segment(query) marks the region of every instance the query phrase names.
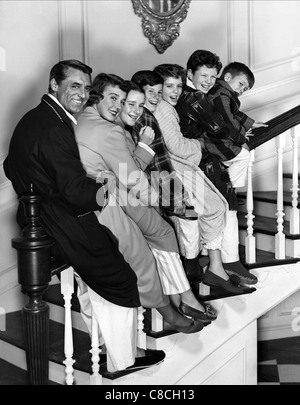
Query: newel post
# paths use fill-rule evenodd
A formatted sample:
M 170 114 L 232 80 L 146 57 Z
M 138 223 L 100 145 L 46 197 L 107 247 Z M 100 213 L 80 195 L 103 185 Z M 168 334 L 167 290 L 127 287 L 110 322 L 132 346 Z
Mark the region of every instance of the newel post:
M 21 237 L 12 239 L 12 246 L 18 251 L 18 280 L 21 285 L 21 291 L 29 296 L 29 300 L 23 309 L 23 321 L 26 346 L 26 355 L 29 380 L 31 385 L 47 385 L 49 378 L 49 306 L 42 300 L 43 293 L 47 290 L 51 277 L 51 248 L 56 242 L 46 234 L 44 228 L 39 224 L 39 220 L 41 197 L 32 192 L 23 195 L 20 199 L 24 206 L 24 210 L 27 220 L 27 224 L 23 229 L 21 233 Z

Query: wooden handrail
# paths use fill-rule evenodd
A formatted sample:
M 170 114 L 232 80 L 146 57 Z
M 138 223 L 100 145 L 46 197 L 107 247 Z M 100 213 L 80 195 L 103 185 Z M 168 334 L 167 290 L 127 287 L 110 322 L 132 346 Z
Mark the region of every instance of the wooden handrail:
M 253 136 L 251 136 L 248 142 L 249 149 L 252 150 L 261 145 L 274 138 L 287 130 L 292 128 L 300 123 L 300 105 L 299 105 L 277 116 L 266 122 L 268 125 L 268 127 L 262 127 L 252 130 Z

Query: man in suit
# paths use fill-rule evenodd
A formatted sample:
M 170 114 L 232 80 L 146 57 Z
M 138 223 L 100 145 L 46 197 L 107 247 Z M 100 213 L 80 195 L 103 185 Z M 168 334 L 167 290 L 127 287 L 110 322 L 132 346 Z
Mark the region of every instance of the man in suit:
M 56 240 L 54 255 L 72 266 L 87 286 L 89 297 L 107 348 L 108 366 L 109 371 L 116 371 L 131 367 L 142 367 L 162 361 L 165 355 L 161 351 L 146 352 L 146 356 L 136 359 L 136 309 L 140 304 L 136 275 L 120 253 L 116 239 L 106 226 L 100 225 L 94 212 L 105 209 L 109 198 L 108 184 L 97 182 L 87 177 L 80 161 L 78 149 L 72 124 L 76 125 L 77 121 L 74 116 L 82 110 L 89 96 L 92 69 L 78 60 L 59 61 L 50 71 L 48 94 L 43 96 L 40 104 L 25 115 L 18 124 L 11 139 L 8 155 L 4 163 L 5 174 L 10 179 L 18 197 L 29 191 L 32 184 L 34 192 L 41 195 L 43 199 L 40 216 L 40 220 L 47 233 Z M 19 207 L 17 217 L 18 223 L 22 228 L 25 224 L 23 209 Z

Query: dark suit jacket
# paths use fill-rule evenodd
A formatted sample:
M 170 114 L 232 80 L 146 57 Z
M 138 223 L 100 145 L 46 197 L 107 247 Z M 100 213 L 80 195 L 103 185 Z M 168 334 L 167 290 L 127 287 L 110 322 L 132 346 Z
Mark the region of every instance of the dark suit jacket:
M 72 265 L 85 282 L 96 292 L 109 301 L 125 307 L 136 307 L 140 305 L 137 287 L 136 275 L 119 252 L 117 242 L 112 233 L 105 227 L 100 225 L 93 211 L 103 209 L 98 205 L 96 196 L 99 192 L 98 202 L 103 196 L 102 185 L 87 177 L 80 161 L 79 153 L 71 121 L 60 106 L 48 96 L 44 95 L 41 102 L 37 107 L 26 114 L 17 125 L 10 144 L 8 156 L 4 163 L 5 174 L 11 181 L 18 196 L 29 191 L 32 183 L 34 192 L 43 196 L 40 218 L 46 232 L 56 240 L 56 246 L 55 255 Z M 19 207 L 17 218 L 20 227 L 24 227 L 25 221 L 22 207 Z

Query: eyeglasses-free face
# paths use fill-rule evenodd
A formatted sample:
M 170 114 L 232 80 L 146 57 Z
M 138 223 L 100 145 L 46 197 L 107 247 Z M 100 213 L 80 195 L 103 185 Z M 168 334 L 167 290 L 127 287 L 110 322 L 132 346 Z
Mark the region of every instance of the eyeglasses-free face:
M 57 99 L 60 103 L 69 113 L 73 115 L 78 113 L 82 111 L 88 99 L 91 87 L 91 83 L 89 75 L 79 70 L 73 68 L 69 68 L 67 72 L 67 77 L 58 84 L 55 79 L 52 79 L 50 83 L 52 91 L 54 92 Z
M 173 106 L 177 106 L 176 105 L 180 96 L 182 92 L 183 88 L 182 78 L 178 78 L 170 77 L 164 81 L 163 90 L 162 96 L 163 100 L 169 103 Z
M 187 73 L 189 80 L 191 80 L 197 90 L 201 91 L 202 93 L 207 94 L 209 91 L 214 85 L 216 81 L 218 74 L 217 69 L 215 68 L 210 68 L 204 65 L 200 67 L 194 73 L 189 69 Z
M 143 88 L 145 95 L 145 105 L 153 114 L 156 111 L 158 103 L 161 101 L 162 97 L 162 90 L 163 86 L 162 84 L 158 84 L 153 86 L 147 85 L 143 87 Z
M 126 93 L 117 86 L 108 85 L 103 92 L 103 97 L 100 101 L 96 106 L 100 116 L 108 121 L 113 122 L 117 119 L 121 111 L 126 99 Z
M 136 90 L 131 90 L 128 94 L 120 115 L 122 122 L 126 125 L 130 126 L 134 126 L 135 123 L 142 114 L 143 113 L 145 98 L 145 94 L 140 92 Z

